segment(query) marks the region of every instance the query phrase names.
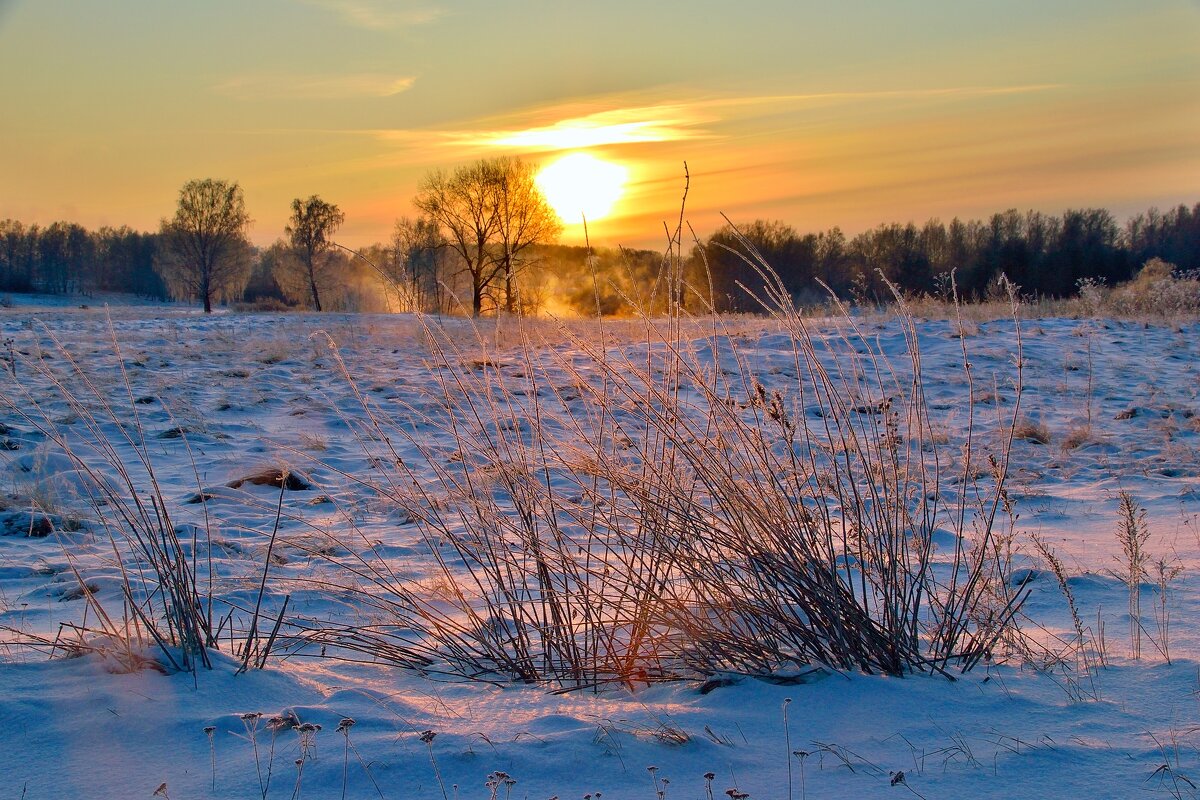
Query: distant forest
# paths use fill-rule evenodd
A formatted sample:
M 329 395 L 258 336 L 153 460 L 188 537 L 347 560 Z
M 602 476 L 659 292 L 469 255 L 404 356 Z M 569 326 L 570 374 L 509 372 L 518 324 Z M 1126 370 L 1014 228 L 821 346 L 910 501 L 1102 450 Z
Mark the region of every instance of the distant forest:
M 683 270 L 690 288 L 684 302 L 695 311 L 754 312 L 762 279 L 744 257 L 749 243 L 773 269 L 799 304 L 818 304 L 827 297 L 822 282 L 841 298 L 860 303 L 882 303 L 891 296 L 883 279 L 912 295 L 949 296 L 951 271 L 962 298 L 989 298 L 1003 273 L 1028 297 L 1063 298 L 1076 294 L 1083 280 L 1111 285 L 1131 279 L 1146 261 L 1159 257 L 1182 273 L 1200 270 L 1200 205 L 1139 213 L 1122 226 L 1104 209 L 1069 210 L 1060 216 L 1010 210 L 979 220 L 881 225 L 848 239 L 838 228 L 802 235 L 784 223 L 760 220 L 716 231 L 704 243 L 683 250 Z M 104 290 L 167 300 L 170 292 L 158 269 L 159 234 L 107 227 L 92 232 L 75 223 L 59 222 L 43 227 L 9 219 L 0 223 L 0 293 L 37 292 L 86 295 Z M 598 249 L 545 244 L 534 247 L 518 279 L 522 308 L 527 312 L 624 314 L 639 308 L 654 310 L 664 301 L 662 252 Z M 361 259 L 339 251 L 332 254 L 348 288 L 333 309 L 462 311 L 459 268 L 434 236 L 412 236 L 421 223 L 401 220 L 391 242 L 363 249 Z M 244 290 L 227 300 L 283 307 L 296 303 L 275 279 L 281 243 L 256 251 Z

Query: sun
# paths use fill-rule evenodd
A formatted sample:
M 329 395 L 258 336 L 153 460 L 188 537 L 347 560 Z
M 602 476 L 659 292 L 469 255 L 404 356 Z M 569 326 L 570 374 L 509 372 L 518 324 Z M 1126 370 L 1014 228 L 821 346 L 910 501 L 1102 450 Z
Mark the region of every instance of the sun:
M 583 152 L 577 152 L 562 157 L 543 168 L 536 177 L 537 184 L 551 206 L 565 224 L 579 224 L 586 218 L 589 222 L 607 217 L 623 195 L 629 172 L 625 167 Z

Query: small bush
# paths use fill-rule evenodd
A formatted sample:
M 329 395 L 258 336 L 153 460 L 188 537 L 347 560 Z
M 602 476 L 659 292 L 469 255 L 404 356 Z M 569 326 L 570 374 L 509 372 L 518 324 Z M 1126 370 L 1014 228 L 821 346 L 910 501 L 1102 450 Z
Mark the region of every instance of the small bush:
M 1110 296 L 1110 305 L 1117 314 L 1142 314 L 1167 318 L 1200 313 L 1200 275 L 1194 272 L 1181 274 L 1175 266 L 1158 258 L 1154 258 L 1146 262 L 1134 280 L 1115 288 Z

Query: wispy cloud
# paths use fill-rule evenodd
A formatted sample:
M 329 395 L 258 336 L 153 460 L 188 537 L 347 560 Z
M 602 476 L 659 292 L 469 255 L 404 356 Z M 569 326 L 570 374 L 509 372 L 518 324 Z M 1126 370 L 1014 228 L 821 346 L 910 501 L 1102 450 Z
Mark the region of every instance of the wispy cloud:
M 666 104 L 647 104 L 642 96 L 629 105 L 622 104 L 619 98 L 609 98 L 607 108 L 602 100 L 591 103 L 602 107 L 596 110 L 574 105 L 562 105 L 534 110 L 507 120 L 510 124 L 488 120 L 479 121 L 480 130 L 448 133 L 447 140 L 461 144 L 534 149 L 564 149 L 615 144 L 674 141 L 713 137 L 712 128 L 723 123 L 787 109 L 796 110 L 813 103 L 899 101 L 941 98 L 962 99 L 1044 92 L 1064 87 L 1058 84 L 1032 84 L 1028 85 L 925 88 L 893 90 L 865 90 L 769 95 L 700 97 Z M 510 125 L 523 120 L 526 126 Z
M 731 105 L 777 103 L 799 103 L 809 101 L 834 100 L 844 100 L 848 101 L 925 99 L 934 98 L 956 98 L 965 99 L 981 97 L 1039 93 L 1065 88 L 1064 84 L 1024 84 L 1005 86 L 977 86 L 878 90 L 855 90 L 766 96 L 743 98 L 725 98 L 708 101 L 711 105 Z
M 442 10 L 419 3 L 409 2 L 405 0 L 299 0 L 307 5 L 323 8 L 335 13 L 348 25 L 375 30 L 397 29 L 430 23 L 442 15 Z
M 500 149 L 530 152 L 549 152 L 615 146 L 702 140 L 720 140 L 738 135 L 737 128 L 755 120 L 777 117 L 781 114 L 803 115 L 807 110 L 842 104 L 867 106 L 882 103 L 904 103 L 938 99 L 967 101 L 994 96 L 1042 93 L 1065 87 L 1057 84 L 1006 85 L 847 91 L 743 96 L 701 96 L 655 105 L 646 92 L 621 96 L 610 96 L 534 108 L 505 116 L 471 120 L 458 127 L 419 129 L 393 129 L 358 131 L 411 151 L 436 152 L 454 148 L 463 157 Z
M 448 132 L 447 143 L 474 146 L 540 150 L 561 150 L 613 145 L 675 141 L 703 138 L 709 134 L 699 126 L 713 118 L 698 114 L 684 105 L 612 109 L 558 120 L 552 123 L 521 128 L 504 128 L 482 131 Z M 537 116 L 547 116 L 544 111 Z
M 408 90 L 416 80 L 411 76 L 399 76 L 382 73 L 361 73 L 325 76 L 301 76 L 274 73 L 233 77 L 215 86 L 214 91 L 243 100 L 282 99 L 332 99 L 358 97 L 390 97 Z

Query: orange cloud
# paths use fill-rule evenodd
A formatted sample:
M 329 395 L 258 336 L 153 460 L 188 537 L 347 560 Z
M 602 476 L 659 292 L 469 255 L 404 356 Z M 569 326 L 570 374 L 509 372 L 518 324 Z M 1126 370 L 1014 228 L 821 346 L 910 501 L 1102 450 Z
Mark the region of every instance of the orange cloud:
M 500 148 L 537 152 L 548 152 L 614 146 L 722 139 L 727 126 L 789 111 L 795 113 L 812 104 L 835 102 L 866 102 L 918 100 L 940 98 L 965 99 L 992 96 L 1046 92 L 1063 87 L 1054 84 L 985 87 L 956 87 L 902 90 L 874 90 L 752 96 L 701 97 L 668 104 L 645 104 L 646 95 L 608 97 L 536 108 L 504 117 L 473 120 L 459 129 L 393 130 L 360 131 L 394 143 L 401 143 L 418 148 L 456 148 L 470 153 Z
M 448 143 L 472 146 L 499 147 L 532 150 L 567 150 L 612 145 L 678 141 L 705 138 L 710 135 L 698 126 L 713 119 L 696 113 L 685 105 L 616 109 L 560 120 L 548 125 L 481 132 L 467 132 L 450 134 Z

